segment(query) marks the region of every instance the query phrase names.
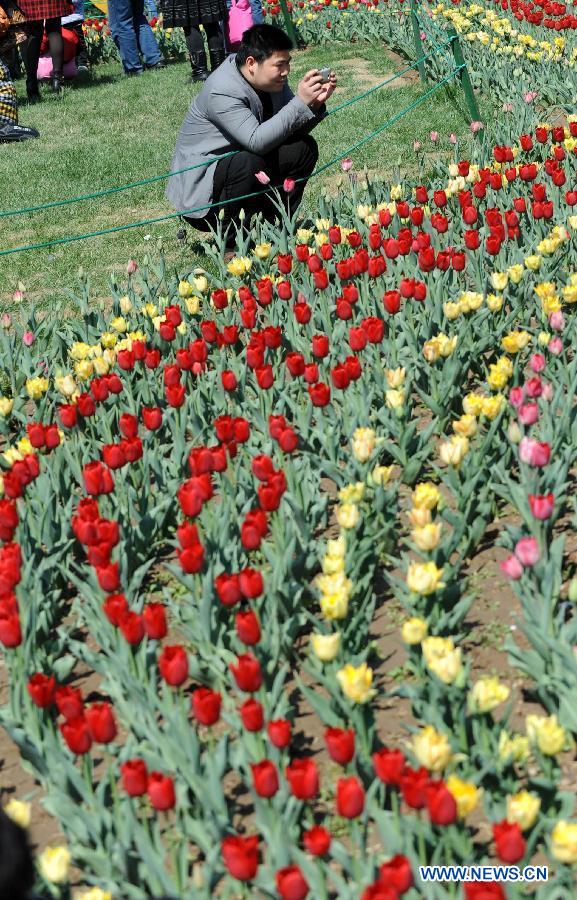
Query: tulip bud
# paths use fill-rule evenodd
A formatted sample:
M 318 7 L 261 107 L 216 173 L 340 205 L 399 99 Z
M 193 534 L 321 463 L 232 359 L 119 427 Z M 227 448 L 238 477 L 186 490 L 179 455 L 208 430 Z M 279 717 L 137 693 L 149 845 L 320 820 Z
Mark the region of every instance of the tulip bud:
M 577 578 L 573 578 L 569 584 L 568 595 L 569 600 L 574 603 L 577 603 Z
M 509 426 L 508 433 L 509 440 L 514 444 L 519 444 L 522 438 L 522 433 L 520 428 L 516 421 L 512 421 Z

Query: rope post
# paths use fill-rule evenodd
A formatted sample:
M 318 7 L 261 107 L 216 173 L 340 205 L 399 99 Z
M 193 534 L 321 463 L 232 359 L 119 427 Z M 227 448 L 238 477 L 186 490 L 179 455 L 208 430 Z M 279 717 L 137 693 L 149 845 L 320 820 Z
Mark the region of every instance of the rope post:
M 458 76 L 464 92 L 466 102 L 473 121 L 479 121 L 481 117 L 477 102 L 466 64 L 464 58 L 457 32 L 452 25 L 448 30 L 456 65 L 459 69 Z
M 426 70 L 424 60 L 424 51 L 421 37 L 421 33 L 416 11 L 417 4 L 417 0 L 411 0 L 411 19 L 414 41 L 416 57 L 419 61 L 417 65 L 420 78 L 425 85 L 427 82 Z
M 282 11 L 286 30 L 295 48 L 299 48 L 302 44 L 299 39 L 292 19 L 291 13 L 289 12 L 286 0 L 278 0 Z

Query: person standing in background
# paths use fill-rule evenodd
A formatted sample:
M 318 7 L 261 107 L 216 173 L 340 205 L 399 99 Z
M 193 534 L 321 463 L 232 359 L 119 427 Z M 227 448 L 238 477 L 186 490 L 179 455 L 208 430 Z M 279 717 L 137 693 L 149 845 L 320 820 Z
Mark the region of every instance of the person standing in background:
M 47 34 L 53 66 L 53 72 L 51 78 L 52 92 L 61 93 L 63 88 L 63 60 L 64 48 L 61 29 L 61 17 L 69 14 L 72 8 L 69 0 L 20 0 L 20 7 L 26 19 L 25 29 L 28 36 L 23 54 L 26 73 L 26 85 L 27 95 L 30 101 L 34 102 L 40 99 L 37 74 L 40 51 L 44 30 Z
M 108 18 L 112 36 L 118 48 L 125 73 L 129 75 L 140 75 L 144 69 L 160 69 L 165 67 L 157 42 L 151 27 L 144 14 L 144 0 L 108 0 Z M 141 54 L 144 61 L 144 67 L 141 59 Z
M 182 27 L 184 31 L 191 65 L 191 81 L 205 81 L 209 74 L 204 41 L 199 26 L 202 25 L 207 39 L 212 72 L 223 62 L 226 56 L 223 29 L 223 24 L 227 18 L 227 7 L 226 0 L 158 0 L 158 4 L 163 16 L 163 26 L 167 28 Z
M 13 10 L 0 5 L 0 143 L 12 142 L 25 140 L 39 136 L 37 130 L 18 125 L 18 107 L 17 96 L 8 65 L 1 56 L 6 49 L 12 49 L 16 43 L 12 25 L 12 18 Z
M 84 38 L 83 25 L 85 16 L 84 9 L 84 0 L 71 0 L 74 10 L 72 14 L 62 18 L 61 24 L 67 27 L 76 34 L 78 41 L 76 49 L 76 64 L 78 73 L 85 73 L 89 71 L 89 66 L 86 43 Z

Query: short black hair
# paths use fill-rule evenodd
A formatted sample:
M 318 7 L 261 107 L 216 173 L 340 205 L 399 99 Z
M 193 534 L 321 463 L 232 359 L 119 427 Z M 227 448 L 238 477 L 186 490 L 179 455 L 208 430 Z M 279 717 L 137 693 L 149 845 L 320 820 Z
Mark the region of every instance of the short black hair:
M 34 883 L 35 876 L 33 859 L 26 831 L 14 822 L 0 808 L 0 897 L 12 900 L 24 900 L 28 895 Z
M 255 25 L 244 32 L 240 45 L 236 53 L 236 61 L 238 66 L 244 65 L 248 57 L 253 57 L 257 63 L 262 63 L 276 51 L 293 50 L 293 43 L 287 34 L 279 27 L 265 23 Z

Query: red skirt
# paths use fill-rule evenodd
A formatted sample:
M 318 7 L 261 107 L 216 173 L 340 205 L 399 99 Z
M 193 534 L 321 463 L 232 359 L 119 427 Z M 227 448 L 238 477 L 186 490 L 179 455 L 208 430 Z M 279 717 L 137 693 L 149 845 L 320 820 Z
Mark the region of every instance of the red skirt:
M 72 4 L 67 0 L 19 0 L 19 7 L 25 16 L 27 21 L 38 21 L 66 16 L 72 13 L 73 9 Z

